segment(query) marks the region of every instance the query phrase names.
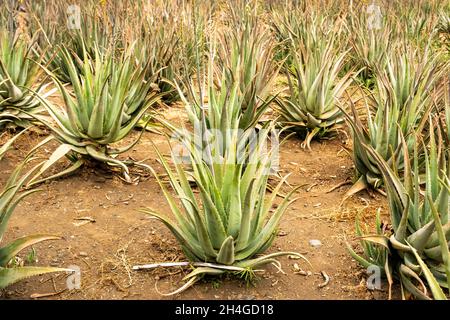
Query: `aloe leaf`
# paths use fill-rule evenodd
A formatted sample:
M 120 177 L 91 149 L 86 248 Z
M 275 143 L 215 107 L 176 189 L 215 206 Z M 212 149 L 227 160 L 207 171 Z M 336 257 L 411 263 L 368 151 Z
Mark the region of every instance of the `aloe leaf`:
M 61 268 L 49 267 L 27 267 L 5 268 L 0 268 L 0 289 L 3 289 L 17 282 L 30 277 L 49 273 L 60 272 L 74 272 L 70 269 Z
M 441 250 L 442 260 L 444 264 L 447 277 L 448 288 L 450 288 L 450 258 L 449 247 L 448 242 L 443 229 L 441 222 L 441 218 L 439 215 L 433 202 L 430 194 L 428 194 L 428 199 L 430 203 L 431 209 L 434 219 L 440 243 Z
M 56 236 L 50 235 L 31 235 L 33 236 L 28 236 L 17 239 L 10 243 L 6 246 L 0 248 L 0 267 L 6 267 L 7 263 L 15 256 L 21 251 L 25 248 L 40 242 L 48 240 L 56 240 L 61 238 Z
M 439 300 L 448 300 L 447 299 L 438 282 L 425 263 L 414 248 L 408 244 L 408 245 L 411 249 L 412 252 L 416 258 L 422 269 L 422 271 L 426 279 L 434 298 L 434 299 Z
M 228 236 L 230 237 L 226 238 L 221 247 L 217 256 L 216 261 L 221 264 L 230 265 L 234 263 L 234 240 L 232 236 Z

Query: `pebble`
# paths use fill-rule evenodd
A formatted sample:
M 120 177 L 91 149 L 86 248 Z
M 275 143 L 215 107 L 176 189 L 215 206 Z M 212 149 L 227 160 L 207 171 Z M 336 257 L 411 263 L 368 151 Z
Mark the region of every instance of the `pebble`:
M 89 255 L 87 253 L 82 251 L 82 252 L 79 253 L 79 256 L 83 257 L 87 257 Z
M 316 248 L 322 246 L 322 242 L 321 241 L 316 239 L 311 239 L 313 240 L 309 240 L 309 243 L 311 246 Z
M 281 230 L 278 232 L 278 236 L 282 237 L 288 235 L 288 232 Z

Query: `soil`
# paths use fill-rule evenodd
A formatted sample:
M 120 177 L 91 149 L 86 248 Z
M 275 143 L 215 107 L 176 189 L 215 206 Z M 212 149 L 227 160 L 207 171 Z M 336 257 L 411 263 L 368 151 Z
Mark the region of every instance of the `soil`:
M 250 286 L 238 278 L 205 279 L 183 293 L 171 297 L 161 296 L 183 285 L 182 277 L 189 271 L 176 268 L 147 271 L 131 271 L 133 265 L 172 261 L 186 261 L 173 236 L 162 224 L 138 210 L 146 206 L 166 215 L 172 214 L 153 176 L 137 169 L 132 169 L 132 175 L 140 179 L 134 184 L 127 184 L 107 168 L 84 167 L 74 175 L 40 185 L 41 192 L 31 195 L 19 205 L 11 219 L 4 241 L 35 233 L 47 233 L 61 236 L 61 240 L 45 242 L 34 246 L 37 260 L 30 265 L 77 266 L 81 269 L 81 289 L 66 290 L 67 274 L 54 274 L 31 278 L 9 287 L 3 293 L 3 299 L 27 299 L 39 297 L 43 299 L 387 299 L 387 289 L 385 283 L 380 291 L 371 291 L 366 288 L 366 274 L 349 255 L 345 244 L 346 238 L 353 247 L 357 247 L 354 232 L 355 219 L 358 215 L 363 222 L 372 225 L 377 207 L 382 207 L 382 213 L 386 214 L 386 199 L 381 195 L 362 192 L 341 204 L 345 192 L 351 185 L 346 185 L 327 193 L 333 186 L 354 178 L 354 170 L 350 154 L 344 150 L 350 141 L 343 134 L 333 139 L 312 143 L 312 151 L 302 149 L 299 137 L 291 137 L 281 148 L 281 175 L 293 172 L 288 181 L 291 186 L 302 186 L 297 192 L 298 199 L 287 211 L 281 223 L 279 234 L 269 251 L 294 251 L 305 255 L 311 264 L 286 257 L 280 258 L 283 271 L 269 265 Z M 169 151 L 166 138 L 155 133 L 145 132 L 141 141 L 126 155 L 151 165 L 161 175 L 163 171 L 156 158 L 151 141 L 166 155 Z M 15 147 L 0 163 L 0 184 L 4 184 L 11 171 L 23 158 L 29 148 L 44 137 L 28 132 L 16 143 Z M 168 120 L 181 121 L 184 110 L 175 106 L 162 112 Z M 308 275 L 295 274 L 294 264 L 306 271 Z M 309 242 L 314 239 L 322 241 L 320 247 L 312 247 Z M 329 283 L 322 287 L 323 272 L 330 277 Z M 50 154 L 56 145 L 48 145 L 46 153 Z M 126 141 L 131 141 L 140 133 L 136 131 Z M 25 261 L 30 251 L 26 251 L 20 255 Z

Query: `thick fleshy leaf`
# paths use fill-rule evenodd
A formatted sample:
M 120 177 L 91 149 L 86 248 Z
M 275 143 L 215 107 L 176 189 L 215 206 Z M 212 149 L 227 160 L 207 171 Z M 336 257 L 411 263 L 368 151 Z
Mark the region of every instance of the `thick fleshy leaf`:
M 234 240 L 232 236 L 228 236 L 230 237 L 226 238 L 221 247 L 217 256 L 216 261 L 221 264 L 229 265 L 233 264 L 235 260 L 234 253 Z
M 416 258 L 421 267 L 428 284 L 433 295 L 434 299 L 439 300 L 447 300 L 447 299 L 439 284 L 434 276 L 426 264 L 418 254 L 416 250 L 412 247 L 410 246 L 412 252 Z
M 50 240 L 57 240 L 61 238 L 56 236 L 50 235 L 32 235 L 17 239 L 7 245 L 0 248 L 0 267 L 6 267 L 7 263 L 22 250 L 28 247 L 43 241 Z
M 30 277 L 49 273 L 60 272 L 74 272 L 70 269 L 50 267 L 26 267 L 6 268 L 0 267 L 0 289 L 3 289 L 15 283 Z

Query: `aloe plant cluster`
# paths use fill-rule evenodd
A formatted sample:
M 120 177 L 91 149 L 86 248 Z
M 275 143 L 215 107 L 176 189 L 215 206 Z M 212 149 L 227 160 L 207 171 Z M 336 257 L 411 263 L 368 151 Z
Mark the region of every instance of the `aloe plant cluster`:
M 157 149 L 158 156 L 168 176 L 171 187 L 181 201 L 180 207 L 155 171 L 154 173 L 175 216 L 175 221 L 150 209 L 143 210 L 164 223 L 176 237 L 188 259 L 196 268 L 184 279 L 188 282 L 177 293 L 191 285 L 205 275 L 218 275 L 228 272 L 246 274 L 250 277 L 258 266 L 273 263 L 280 264 L 274 259 L 281 255 L 300 255 L 290 252 L 280 252 L 259 256 L 267 250 L 275 238 L 280 220 L 287 207 L 296 199 L 290 199 L 295 189 L 271 212 L 277 197 L 287 177 L 281 180 L 267 199 L 266 194 L 270 172 L 276 171 L 278 135 L 272 122 L 267 122 L 256 130 L 260 112 L 266 109 L 270 99 L 259 103 L 257 99 L 264 93 L 264 83 L 257 83 L 266 77 L 267 60 L 262 56 L 264 39 L 252 34 L 256 27 L 246 22 L 239 34 L 243 42 L 238 42 L 235 33 L 229 38 L 222 35 L 222 41 L 232 41 L 228 46 L 232 55 L 228 58 L 222 54 L 218 70 L 224 70 L 220 75 L 217 71 L 215 49 L 212 44 L 206 71 L 198 79 L 198 88 L 191 82 L 188 86 L 188 96 L 179 91 L 194 132 L 165 123 L 175 135 L 175 142 L 185 150 L 184 157 L 172 152 L 175 172 Z M 251 52 L 257 52 L 261 60 L 251 61 Z M 190 183 L 198 187 L 199 197 L 194 196 L 194 190 Z M 267 145 L 270 136 L 273 144 Z
M 208 107 L 202 104 L 199 114 L 195 112 L 195 107 L 187 107 L 195 128 L 193 133 L 177 130 L 179 136 L 175 141 L 183 146 L 187 151 L 189 171 L 183 165 L 184 161 L 172 153 L 175 171 L 171 169 L 169 164 L 156 148 L 158 156 L 169 178 L 170 185 L 182 203 L 179 207 L 175 199 L 155 172 L 154 173 L 176 219 L 175 221 L 150 209 L 143 210 L 164 223 L 176 237 L 188 259 L 193 263 L 205 262 L 209 264 L 195 268 L 185 279 L 189 286 L 205 275 L 218 275 L 228 272 L 242 272 L 252 274 L 256 267 L 273 262 L 278 263 L 274 258 L 281 255 L 300 255 L 290 252 L 278 252 L 262 256 L 256 256 L 267 250 L 275 238 L 280 220 L 287 208 L 295 199 L 290 199 L 295 189 L 290 192 L 278 206 L 271 212 L 279 192 L 287 177 L 281 180 L 267 199 L 265 195 L 271 170 L 276 166 L 276 143 L 268 148 L 267 142 L 269 134 L 277 136 L 272 123 L 265 124 L 255 139 L 254 127 L 242 131 L 240 124 L 242 106 L 245 102 L 245 95 L 239 95 L 241 82 L 235 81 L 231 88 L 216 89 L 212 77 L 208 83 Z M 199 199 L 194 194 L 194 190 L 189 182 L 194 182 L 199 192 Z M 199 102 L 189 101 L 191 106 Z
M 390 166 L 372 147 L 367 144 L 363 145 L 376 161 L 384 177 L 388 199 L 392 230 L 382 230 L 378 219 L 376 234 L 363 234 L 359 228 L 358 232 L 364 249 L 364 256 L 358 255 L 350 248 L 353 257 L 364 266 L 377 265 L 383 272 L 391 285 L 394 278 L 399 280 L 402 286 L 402 294 L 404 298 L 408 293 L 420 299 L 430 299 L 429 289 L 433 298 L 445 300 L 446 296 L 442 288 L 450 288 L 450 264 L 448 243 L 450 239 L 449 200 L 450 184 L 450 157 L 449 150 L 443 149 L 441 132 L 435 133 L 435 128 L 431 124 L 430 149 L 425 149 L 425 177 L 422 185 L 417 147 L 424 142 L 416 139 L 411 168 L 410 164 L 409 151 L 405 141 L 402 141 L 402 150 L 405 160 L 405 169 L 402 179 Z
M 274 251 L 271 247 L 283 216 L 295 199 L 295 187 L 283 194 L 290 185 L 279 166 L 278 148 L 285 129 L 288 133 L 285 140 L 297 134 L 303 139 L 302 147 L 311 149 L 311 140 L 327 138 L 350 129 L 356 182 L 344 196 L 344 200 L 366 187 L 387 195 L 390 221 L 382 222 L 381 210 L 376 214 L 374 235 L 358 221 L 356 231 L 363 253 L 349 246 L 351 256 L 365 267 L 377 266 L 388 281 L 390 290 L 395 280 L 401 285 L 402 298 L 444 299 L 450 286 L 449 240 L 450 134 L 448 23 L 449 6 L 437 0 L 417 1 L 413 4 L 385 2 L 379 6 L 362 1 L 352 1 L 344 8 L 337 1 L 221 1 L 73 0 L 80 10 L 80 28 L 68 25 L 67 1 L 9 1 L 0 13 L 0 135 L 2 139 L 14 130 L 3 130 L 6 126 L 26 128 L 0 146 L 0 162 L 20 138 L 34 132 L 33 125 L 41 126 L 46 137 L 34 146 L 6 183 L 0 195 L 0 242 L 6 233 L 7 223 L 20 201 L 35 191 L 31 187 L 48 180 L 64 176 L 89 163 L 116 168 L 127 183 L 135 182 L 130 166 L 137 165 L 152 172 L 165 197 L 172 215 L 149 208 L 141 210 L 165 225 L 177 240 L 188 261 L 151 264 L 155 266 L 181 266 L 193 268 L 184 279 L 186 283 L 172 294 L 180 293 L 205 276 L 219 276 L 231 273 L 250 280 L 262 265 L 271 264 L 280 269 L 279 255 L 305 258 L 296 252 Z M 28 276 L 67 269 L 14 266 L 14 258 L 20 251 L 41 241 L 59 239 L 51 235 L 36 235 L 18 239 L 0 247 L 0 289 Z M 154 143 L 162 171 L 125 155 L 138 144 L 151 120 L 161 125 L 158 132 L 172 134 L 170 161 Z M 174 124 L 160 113 L 175 103 L 183 104 L 188 124 Z M 55 146 L 49 157 L 33 167 L 36 153 L 53 141 Z M 59 172 L 51 171 L 61 159 L 68 159 L 71 165 Z M 60 104 L 49 96 L 57 90 L 62 99 Z M 17 21 L 19 9 L 28 22 Z M 144 130 L 134 135 L 135 128 Z
M 358 77 L 363 85 L 368 88 L 372 88 L 374 84 L 377 69 L 383 69 L 386 65 L 388 56 L 391 49 L 395 44 L 395 39 L 393 26 L 384 19 L 379 22 L 380 26 L 375 26 L 369 27 L 369 23 L 367 13 L 356 17 L 350 15 L 348 26 L 349 40 L 351 47 L 350 59 L 348 61 L 351 66 L 355 65 L 362 70 Z
M 404 160 L 401 151 L 401 135 L 405 136 L 410 153 L 412 152 L 415 136 L 422 133 L 428 115 L 433 109 L 434 101 L 441 99 L 443 93 L 442 89 L 437 89 L 436 85 L 441 78 L 447 67 L 441 64 L 441 58 L 440 54 L 432 55 L 427 50 L 423 52 L 416 50 L 399 48 L 388 58 L 385 70 L 378 70 L 375 91 L 369 98 L 369 102 L 366 106 L 367 126 L 362 122 L 356 108 L 352 104 L 352 114 L 353 118 L 349 117 L 353 135 L 353 156 L 356 169 L 359 175 L 359 179 L 355 184 L 353 188 L 348 191 L 348 196 L 368 187 L 376 189 L 382 185 L 383 181 L 382 175 L 377 163 L 362 145 L 370 144 L 378 153 L 381 157 L 398 170 L 402 170 L 404 166 Z
M 290 56 L 292 60 L 286 67 L 286 72 L 289 88 L 287 96 L 276 99 L 277 109 L 281 117 L 280 121 L 283 125 L 299 131 L 305 135 L 303 146 L 309 149 L 311 140 L 315 137 L 322 137 L 334 132 L 341 127 L 344 120 L 343 114 L 338 106 L 338 101 L 351 84 L 354 72 L 350 71 L 341 76 L 348 50 L 339 50 L 339 46 L 335 41 L 335 33 L 339 34 L 342 27 L 340 23 L 332 24 L 332 30 L 328 34 L 324 34 L 325 25 L 332 22 L 323 17 L 313 15 L 298 25 L 297 29 L 291 31 Z M 316 19 L 320 21 L 316 23 Z
M 60 146 L 49 159 L 39 174 L 61 158 L 68 155 L 73 163 L 71 167 L 57 176 L 72 172 L 80 167 L 88 158 L 121 168 L 126 180 L 130 181 L 128 165 L 124 162 L 116 158 L 117 155 L 127 151 L 137 143 L 138 139 L 128 145 L 121 148 L 112 147 L 113 143 L 123 140 L 137 124 L 151 106 L 159 99 L 159 95 L 153 90 L 151 81 L 143 82 L 147 71 L 146 68 L 137 67 L 131 59 L 130 50 L 124 53 L 122 57 L 117 62 L 111 52 L 103 53 L 96 51 L 95 57 L 89 58 L 87 52 L 84 52 L 83 71 L 82 76 L 77 72 L 75 64 L 68 50 L 62 47 L 63 61 L 69 71 L 75 94 L 73 98 L 67 88 L 48 70 L 64 99 L 65 109 L 60 108 L 43 99 L 43 104 L 55 122 L 47 121 L 41 117 L 37 118 L 52 131 L 52 136 L 45 140 L 43 144 L 54 138 L 59 142 Z
M 35 83 L 41 72 L 37 63 L 33 59 L 33 47 L 20 37 L 15 37 L 12 33 L 2 28 L 0 31 L 0 127 L 10 124 L 22 127 L 27 127 L 32 119 L 28 113 L 39 113 L 39 101 L 35 96 L 34 92 L 30 90 Z M 37 91 L 44 88 L 40 87 Z
M 269 105 L 267 102 L 271 97 L 273 87 L 281 65 L 273 62 L 276 46 L 270 35 L 268 28 L 263 25 L 260 17 L 251 12 L 245 11 L 244 16 L 239 21 L 237 12 L 230 8 L 232 17 L 232 21 L 230 27 L 222 29 L 219 33 L 219 37 L 217 45 L 219 58 L 217 62 L 216 69 L 217 76 L 216 80 L 219 88 L 223 87 L 228 88 L 232 87 L 234 82 L 239 82 L 239 89 L 238 94 L 244 97 L 242 103 L 242 117 L 240 120 L 240 127 L 246 129 L 255 125 L 267 109 Z
M 181 200 L 181 208 L 177 206 L 174 198 L 158 177 L 157 179 L 176 218 L 176 222 L 151 210 L 144 211 L 155 217 L 166 225 L 176 237 L 188 259 L 192 262 L 210 262 L 210 266 L 197 268 L 184 279 L 188 280 L 196 279 L 205 274 L 218 275 L 230 271 L 245 271 L 250 272 L 258 266 L 274 262 L 275 257 L 288 254 L 295 255 L 297 253 L 279 252 L 263 256 L 255 256 L 267 250 L 277 235 L 276 231 L 281 217 L 291 202 L 295 201 L 289 199 L 292 191 L 271 215 L 270 212 L 283 181 L 278 184 L 270 198 L 265 199 L 268 177 L 267 171 L 271 165 L 271 151 L 264 155 L 256 152 L 248 155 L 250 164 L 246 165 L 237 162 L 239 135 L 232 135 L 232 142 L 222 163 L 207 165 L 202 158 L 203 150 L 197 151 L 198 146 L 190 145 L 189 155 L 193 168 L 193 173 L 188 176 L 181 164 L 175 163 L 176 173 L 173 172 L 169 165 L 159 153 L 159 157 L 169 177 L 171 186 Z M 192 178 L 199 191 L 200 199 L 195 198 L 192 186 L 187 181 Z M 214 158 L 213 151 L 208 149 L 208 157 Z M 261 145 L 255 148 L 261 153 Z M 229 266 L 238 267 L 230 270 Z

